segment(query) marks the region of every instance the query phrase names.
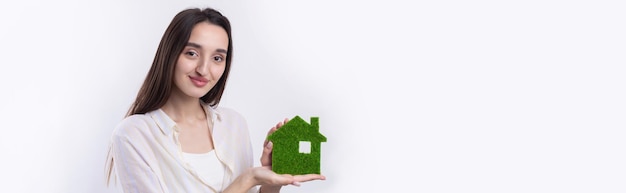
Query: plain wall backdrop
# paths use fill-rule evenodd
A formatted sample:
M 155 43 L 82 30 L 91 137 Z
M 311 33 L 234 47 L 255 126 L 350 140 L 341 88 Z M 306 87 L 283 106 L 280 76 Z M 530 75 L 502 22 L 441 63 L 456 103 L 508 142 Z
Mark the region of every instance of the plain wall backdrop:
M 468 1 L 364 1 L 342 0 L 295 1 L 283 0 L 255 1 L 238 0 L 186 1 L 86 1 L 70 0 L 52 1 L 0 1 L 0 87 L 2 91 L 0 98 L 0 192 L 91 193 L 117 192 L 104 186 L 104 162 L 111 132 L 125 114 L 149 68 L 161 36 L 174 14 L 188 7 L 215 7 L 232 20 L 234 39 L 234 60 L 230 78 L 221 105 L 236 109 L 247 118 L 257 160 L 267 130 L 283 118 L 320 116 L 320 130 L 329 140 L 322 144 L 322 172 L 328 180 L 306 183 L 299 187 L 285 187 L 283 192 L 364 192 L 483 193 L 626 192 L 626 118 L 626 4 L 618 0 Z

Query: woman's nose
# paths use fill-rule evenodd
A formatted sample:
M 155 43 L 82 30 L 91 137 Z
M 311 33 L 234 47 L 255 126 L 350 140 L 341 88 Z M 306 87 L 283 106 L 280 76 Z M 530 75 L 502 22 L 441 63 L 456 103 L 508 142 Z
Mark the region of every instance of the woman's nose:
M 206 59 L 202 60 L 200 60 L 196 69 L 196 70 L 200 75 L 204 76 L 208 74 L 209 74 L 210 68 L 210 60 Z

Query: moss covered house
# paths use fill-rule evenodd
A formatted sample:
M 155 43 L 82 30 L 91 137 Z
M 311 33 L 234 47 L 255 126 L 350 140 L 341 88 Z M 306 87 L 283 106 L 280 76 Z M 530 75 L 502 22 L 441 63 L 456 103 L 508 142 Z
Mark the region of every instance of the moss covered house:
M 310 124 L 297 115 L 289 121 L 269 136 L 268 135 L 268 140 L 273 142 L 272 163 L 272 170 L 279 174 L 290 174 L 294 175 L 309 174 L 320 174 L 321 142 L 326 142 L 326 137 L 319 132 L 319 117 L 311 117 Z

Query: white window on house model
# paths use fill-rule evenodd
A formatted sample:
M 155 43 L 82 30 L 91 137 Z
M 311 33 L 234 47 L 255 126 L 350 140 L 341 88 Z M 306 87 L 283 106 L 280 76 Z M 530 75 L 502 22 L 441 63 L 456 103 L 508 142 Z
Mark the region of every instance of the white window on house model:
M 311 142 L 309 141 L 299 141 L 299 153 L 301 153 L 310 154 L 311 152 Z

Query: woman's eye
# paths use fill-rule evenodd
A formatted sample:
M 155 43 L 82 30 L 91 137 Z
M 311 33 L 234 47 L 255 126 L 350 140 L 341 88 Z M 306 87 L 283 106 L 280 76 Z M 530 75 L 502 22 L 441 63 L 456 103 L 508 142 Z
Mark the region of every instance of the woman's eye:
M 220 62 L 224 60 L 222 56 L 214 56 L 214 60 L 218 62 Z
M 198 54 L 197 53 L 192 51 L 190 51 L 186 52 L 187 55 L 192 56 L 197 56 Z

